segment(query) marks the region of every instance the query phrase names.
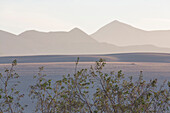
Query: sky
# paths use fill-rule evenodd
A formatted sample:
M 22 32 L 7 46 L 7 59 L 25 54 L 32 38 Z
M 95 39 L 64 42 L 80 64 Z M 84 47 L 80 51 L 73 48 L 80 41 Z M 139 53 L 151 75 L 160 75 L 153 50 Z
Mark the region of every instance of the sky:
M 145 30 L 170 30 L 170 0 L 0 0 L 0 30 L 8 31 L 15 34 L 19 34 L 27 30 L 50 31 L 68 31 L 76 27 L 77 27 L 89 34 L 93 33 L 103 26 L 115 20 L 117 20 L 131 25 L 138 28 Z

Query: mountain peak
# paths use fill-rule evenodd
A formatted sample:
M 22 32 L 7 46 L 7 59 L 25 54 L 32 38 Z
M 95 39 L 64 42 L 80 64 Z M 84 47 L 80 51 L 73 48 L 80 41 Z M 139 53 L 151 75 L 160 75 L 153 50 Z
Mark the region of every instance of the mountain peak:
M 130 28 L 130 25 L 127 24 L 119 21 L 117 20 L 115 20 L 106 25 L 117 26 L 129 26 Z M 131 26 L 131 27 L 132 27 L 133 26 Z
M 76 34 L 80 34 L 87 35 L 85 32 L 80 29 L 76 27 L 74 28 L 73 29 L 69 31 L 69 33 Z
M 33 35 L 41 33 L 41 32 L 34 30 L 28 30 L 26 31 L 25 31 L 18 35 L 19 36 L 29 35 Z
M 110 23 L 123 23 L 119 21 L 117 21 L 119 20 L 115 20 Z
M 71 30 L 68 32 L 84 32 L 82 30 L 76 27 Z
M 27 30 L 23 32 L 20 34 L 29 33 L 34 33 L 39 31 L 33 30 Z
M 119 21 L 117 20 L 115 20 L 107 24 L 94 33 L 95 35 L 96 32 L 100 33 L 98 32 L 103 33 L 104 31 L 107 35 L 108 32 L 112 34 L 113 35 L 112 33 L 115 32 L 121 32 L 126 31 L 124 32 L 128 31 L 127 32 L 131 31 L 129 32 L 134 31 L 134 32 L 137 31 L 145 31 L 143 30 L 142 30 L 127 24 Z

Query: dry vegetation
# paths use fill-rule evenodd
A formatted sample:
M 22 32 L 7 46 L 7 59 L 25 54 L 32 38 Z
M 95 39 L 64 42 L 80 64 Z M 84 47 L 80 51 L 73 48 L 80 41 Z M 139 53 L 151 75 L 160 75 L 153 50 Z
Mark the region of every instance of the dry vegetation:
M 137 81 L 133 80 L 133 77 L 125 78 L 123 73 L 120 71 L 116 73 L 114 71 L 109 73 L 103 73 L 102 70 L 106 63 L 103 59 L 98 60 L 95 66 L 88 69 L 83 69 L 79 70 L 77 69 L 79 58 L 76 63 L 75 74 L 73 75 L 67 74 L 69 75 L 63 76 L 63 80 L 53 81 L 46 76 L 43 72 L 43 67 L 39 67 L 39 72 L 34 78 L 37 82 L 30 87 L 30 91 L 29 96 L 36 104 L 35 108 L 35 112 L 48 113 L 110 113 L 146 113 L 163 113 L 169 112 L 169 102 L 170 94 L 169 96 L 170 88 L 170 81 L 165 81 L 162 85 L 158 87 L 157 78 L 149 81 L 143 81 L 142 71 Z M 28 106 L 24 105 L 23 107 L 20 103 L 20 99 L 25 95 L 20 93 L 20 92 L 16 90 L 16 86 L 17 86 L 19 82 L 17 82 L 12 85 L 8 82 L 12 79 L 17 79 L 19 76 L 15 72 L 13 68 L 18 64 L 14 61 L 11 68 L 5 70 L 6 75 L 0 74 L 0 112 L 5 113 L 3 112 L 16 113 L 20 113 L 24 112 L 24 108 Z

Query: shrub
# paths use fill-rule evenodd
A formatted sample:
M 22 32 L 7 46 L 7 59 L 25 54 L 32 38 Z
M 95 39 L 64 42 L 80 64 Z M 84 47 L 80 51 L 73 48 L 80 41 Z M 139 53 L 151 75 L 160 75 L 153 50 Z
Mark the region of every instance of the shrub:
M 15 59 L 12 63 L 12 65 L 10 69 L 6 69 L 4 73 L 5 74 L 0 73 L 0 111 L 1 113 L 5 112 L 12 113 L 21 113 L 23 112 L 25 107 L 27 106 L 25 105 L 26 106 L 21 105 L 20 100 L 20 99 L 24 97 L 24 94 L 20 94 L 20 90 L 19 92 L 16 88 L 20 82 L 21 81 L 17 81 L 14 83 L 12 83 L 12 81 L 18 79 L 19 77 L 20 76 L 16 73 L 15 72 L 14 68 L 17 64 L 17 62 Z
M 90 69 L 85 69 L 77 70 L 78 62 L 79 58 L 76 63 L 75 74 L 73 75 L 68 74 L 67 76 L 63 76 L 63 80 L 59 80 L 53 83 L 51 79 L 47 79 L 46 75 L 42 73 L 44 67 L 40 67 L 38 75 L 34 77 L 37 81 L 35 85 L 30 86 L 30 95 L 33 100 L 36 104 L 35 112 L 41 111 L 43 113 L 63 112 L 66 113 L 83 113 L 87 112 L 92 113 L 102 112 L 107 113 L 114 113 L 127 112 L 147 113 L 152 112 L 156 113 L 169 112 L 169 100 L 170 82 L 165 81 L 158 89 L 157 79 L 154 79 L 147 82 L 143 80 L 142 71 L 140 74 L 139 79 L 134 82 L 133 77 L 129 77 L 129 79 L 125 78 L 121 70 L 117 73 L 112 72 L 108 73 L 101 72 L 106 63 L 103 59 L 99 60 L 94 67 L 92 65 Z

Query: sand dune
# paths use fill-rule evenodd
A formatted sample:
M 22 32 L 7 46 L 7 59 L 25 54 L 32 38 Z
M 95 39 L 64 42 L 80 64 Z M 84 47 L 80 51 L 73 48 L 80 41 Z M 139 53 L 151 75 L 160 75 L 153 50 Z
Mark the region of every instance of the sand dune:
M 18 63 L 35 63 L 52 62 L 75 62 L 78 56 L 80 58 L 80 62 L 92 62 L 97 61 L 101 58 L 105 59 L 108 62 L 155 62 L 170 63 L 170 54 L 164 53 L 123 53 L 121 54 L 117 54 L 99 55 L 51 55 L 33 56 L 22 56 L 0 57 L 0 62 L 1 64 L 6 63 L 10 63 L 15 59 L 17 59 Z

